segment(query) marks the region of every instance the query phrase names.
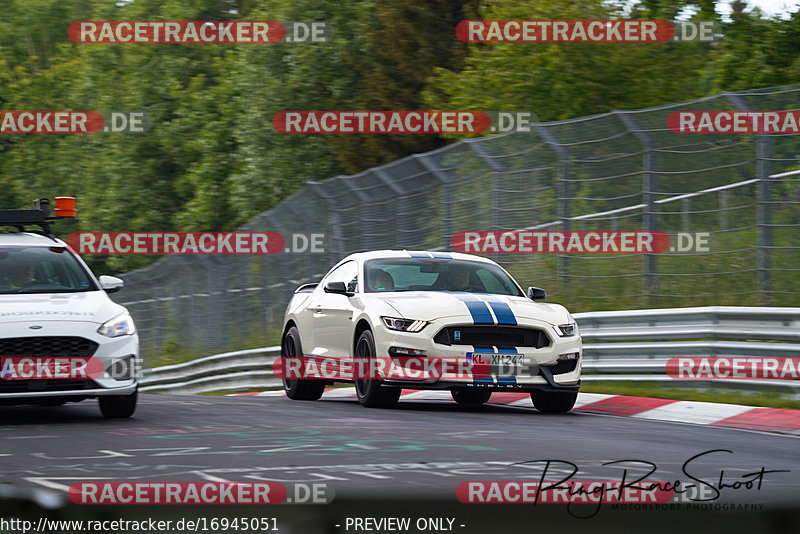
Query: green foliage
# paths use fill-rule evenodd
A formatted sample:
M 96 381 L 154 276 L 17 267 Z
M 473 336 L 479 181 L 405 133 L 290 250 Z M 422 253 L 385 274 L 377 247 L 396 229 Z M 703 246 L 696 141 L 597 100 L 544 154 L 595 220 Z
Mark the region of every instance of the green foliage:
M 571 118 L 619 109 L 633 109 L 694 98 L 707 94 L 710 86 L 704 71 L 713 51 L 707 43 L 650 43 L 638 44 L 596 43 L 470 43 L 470 53 L 462 70 L 438 68 L 427 94 L 428 103 L 442 108 L 523 111 L 533 111 L 541 122 Z M 515 0 L 499 0 L 485 5 L 480 18 L 495 20 L 524 19 L 609 19 L 622 15 L 618 7 L 601 1 L 583 2 L 560 0 L 544 3 L 521 3 Z M 634 13 L 634 18 L 654 18 L 679 11 L 679 5 L 672 8 Z
M 483 0 L 351 0 L 137 0 L 131 3 L 102 0 L 6 0 L 0 26 L 0 110 L 66 109 L 146 111 L 153 123 L 147 134 L 45 135 L 0 135 L 0 208 L 26 207 L 34 197 L 76 195 L 81 220 L 62 227 L 63 236 L 72 231 L 230 230 L 292 194 L 309 178 L 320 180 L 342 173 L 351 173 L 446 144 L 446 136 L 282 135 L 271 129 L 272 116 L 280 110 L 339 109 L 465 109 L 534 111 L 541 120 L 572 118 L 617 108 L 639 108 L 730 90 L 800 81 L 800 14 L 787 19 L 765 19 L 736 5 L 732 22 L 724 23 L 725 39 L 719 44 L 465 44 L 455 38 L 454 29 L 459 20 L 473 18 L 671 18 L 694 4 L 697 19 L 715 18 L 713 2 L 645 0 L 630 8 L 628 2 Z M 327 21 L 334 29 L 334 40 L 324 43 L 250 45 L 74 44 L 66 36 L 69 23 L 81 20 L 237 20 Z M 93 269 L 121 272 L 149 264 L 154 256 L 88 257 Z M 575 193 L 580 196 L 615 196 L 588 184 Z M 531 176 L 545 192 L 552 176 Z

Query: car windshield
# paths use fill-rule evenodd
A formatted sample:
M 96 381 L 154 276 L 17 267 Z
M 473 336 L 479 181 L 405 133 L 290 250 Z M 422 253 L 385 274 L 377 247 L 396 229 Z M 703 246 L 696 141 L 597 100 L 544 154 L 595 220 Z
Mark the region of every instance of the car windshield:
M 81 292 L 95 290 L 95 285 L 74 256 L 64 246 L 40 247 L 23 247 L 0 246 L 0 294 L 58 293 Z
M 456 291 L 517 296 L 523 296 L 519 288 L 506 272 L 494 264 L 466 260 L 423 258 L 389 258 L 366 261 L 365 266 L 366 279 L 365 292 L 414 291 Z

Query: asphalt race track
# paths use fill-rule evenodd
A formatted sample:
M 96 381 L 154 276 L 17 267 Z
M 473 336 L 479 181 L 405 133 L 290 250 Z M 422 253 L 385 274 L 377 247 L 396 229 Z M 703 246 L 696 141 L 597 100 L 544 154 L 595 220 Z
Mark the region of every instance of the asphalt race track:
M 550 460 L 546 480 L 562 478 L 576 466 L 575 480 L 620 480 L 624 466 L 630 479 L 656 469 L 645 479 L 662 481 L 689 480 L 687 473 L 718 487 L 720 476 L 725 484 L 742 486 L 722 488 L 716 503 L 763 504 L 776 531 L 797 527 L 798 515 L 787 508 L 796 505 L 800 494 L 800 437 L 576 412 L 560 415 L 543 415 L 530 408 L 491 405 L 464 408 L 452 402 L 403 400 L 395 410 L 364 409 L 355 400 L 334 398 L 302 403 L 281 397 L 176 396 L 141 394 L 136 415 L 128 420 L 103 420 L 94 401 L 58 407 L 1 407 L 0 488 L 50 491 L 62 496 L 72 483 L 83 481 L 279 481 L 286 485 L 324 483 L 335 505 L 273 506 L 269 511 L 293 525 L 299 520 L 310 521 L 308 531 L 346 532 L 340 514 L 356 513 L 362 515 L 413 510 L 413 514 L 454 512 L 457 532 L 479 532 L 485 523 L 524 526 L 533 512 L 543 519 L 579 521 L 573 515 L 591 515 L 581 512 L 582 505 L 568 513 L 558 505 L 464 504 L 457 502 L 455 488 L 460 481 L 541 479 L 546 460 Z M 742 527 L 741 513 L 704 513 L 711 532 L 731 521 Z M 762 468 L 787 471 L 762 475 L 760 488 L 743 484 Z M 613 517 L 608 503 L 594 518 Z M 602 465 L 616 460 L 629 460 L 624 464 Z M 592 522 L 594 532 L 606 523 Z M 763 516 L 748 514 L 749 522 Z M 631 510 L 625 517 L 638 517 Z

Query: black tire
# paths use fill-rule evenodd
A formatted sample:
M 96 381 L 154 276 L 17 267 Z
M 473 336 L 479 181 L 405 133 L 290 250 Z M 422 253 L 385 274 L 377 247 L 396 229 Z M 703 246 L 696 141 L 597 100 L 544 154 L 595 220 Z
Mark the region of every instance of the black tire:
M 531 392 L 531 398 L 534 406 L 540 413 L 565 413 L 570 411 L 573 407 L 577 399 L 578 392 L 561 392 L 539 391 Z
M 383 385 L 381 380 L 375 378 L 355 379 L 355 386 L 359 402 L 362 406 L 370 408 L 389 408 L 395 406 L 399 399 L 402 389 L 400 388 Z M 355 358 L 359 358 L 370 359 L 376 357 L 376 351 L 374 338 L 370 330 L 365 330 L 360 336 L 356 344 L 355 354 Z M 361 366 L 365 371 L 369 369 L 369 365 Z M 359 365 L 354 367 L 359 370 Z
M 98 402 L 102 415 L 107 418 L 127 418 L 133 415 L 136 409 L 138 394 L 138 387 L 131 395 L 98 396 Z
M 462 405 L 472 405 L 472 406 L 484 404 L 490 399 L 492 391 L 485 389 L 453 389 L 451 394 L 455 402 Z
M 288 398 L 295 400 L 318 400 L 322 395 L 324 391 L 325 385 L 324 381 L 318 380 L 288 379 L 284 378 L 283 383 Z M 292 326 L 286 333 L 282 341 L 282 349 L 281 354 L 285 357 L 301 357 L 303 353 L 299 333 L 296 327 Z

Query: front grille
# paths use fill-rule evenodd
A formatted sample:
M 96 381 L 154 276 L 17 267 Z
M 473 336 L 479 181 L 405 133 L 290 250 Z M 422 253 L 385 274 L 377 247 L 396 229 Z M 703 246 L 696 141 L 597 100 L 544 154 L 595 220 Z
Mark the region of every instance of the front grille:
M 551 371 L 552 374 L 555 375 L 567 373 L 574 371 L 577 365 L 578 359 L 571 359 L 567 360 L 559 360 L 555 365 L 547 366 L 541 366 Z
M 99 345 L 92 341 L 81 337 L 63 336 L 44 336 L 40 337 L 0 338 L 0 358 L 5 357 L 89 357 L 93 356 Z
M 456 326 L 452 327 L 446 327 L 439 331 L 434 338 L 435 343 L 450 345 L 494 346 L 501 347 L 527 347 L 542 348 L 550 345 L 550 340 L 542 330 L 531 328 L 492 326 Z
M 53 392 L 92 389 L 98 388 L 96 384 L 93 380 L 79 379 L 46 379 L 16 380 L 0 380 L 0 393 L 17 393 L 46 391 Z

